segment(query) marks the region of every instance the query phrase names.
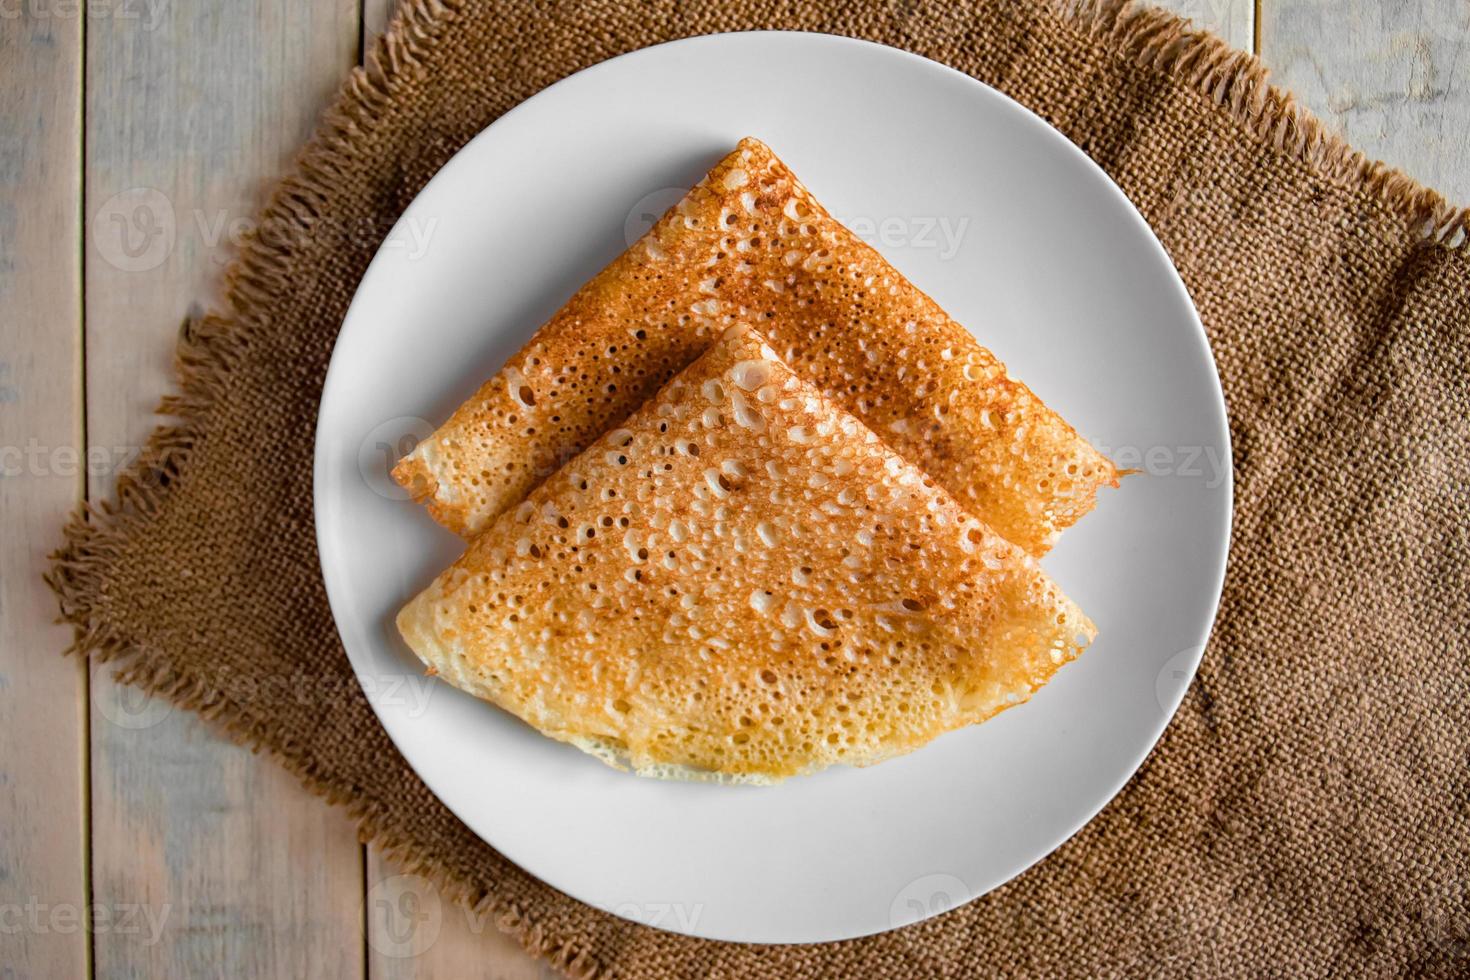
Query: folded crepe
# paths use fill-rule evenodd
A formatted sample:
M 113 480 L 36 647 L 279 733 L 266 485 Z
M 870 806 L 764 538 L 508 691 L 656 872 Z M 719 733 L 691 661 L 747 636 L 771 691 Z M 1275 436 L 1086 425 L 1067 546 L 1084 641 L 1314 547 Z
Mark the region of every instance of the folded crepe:
M 746 138 L 641 239 L 585 286 L 440 428 L 397 465 L 393 474 L 442 524 L 469 538 L 568 459 L 627 416 L 738 321 L 758 325 L 784 359 L 1009 540 L 1038 556 L 1094 505 L 1096 489 L 1117 482 L 1117 470 L 936 304 L 827 212 L 764 143 Z
M 916 748 L 948 730 L 978 722 L 1025 700 L 1092 639 L 1095 628 L 1027 554 L 963 511 L 949 494 L 784 364 L 752 329 L 735 328 L 618 427 L 596 441 L 475 539 L 461 558 L 400 612 L 397 625 L 409 646 L 439 677 L 616 766 L 659 777 L 766 783 L 838 763 L 867 765 Z

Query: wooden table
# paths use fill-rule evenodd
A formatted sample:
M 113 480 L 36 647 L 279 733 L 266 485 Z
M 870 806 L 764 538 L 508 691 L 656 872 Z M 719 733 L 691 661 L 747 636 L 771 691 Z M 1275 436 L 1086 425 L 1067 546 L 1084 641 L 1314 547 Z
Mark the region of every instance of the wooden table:
M 63 520 L 79 500 L 106 498 L 114 476 L 153 428 L 156 398 L 170 386 L 174 336 L 184 312 L 211 304 L 237 237 L 345 75 L 386 20 L 392 0 L 209 2 L 102 0 L 79 0 L 0 0 L 0 339 L 0 512 L 5 516 L 0 561 L 0 978 L 97 976 L 374 977 L 424 976 L 519 978 L 550 975 L 487 922 L 475 922 L 391 868 L 359 841 L 344 814 L 311 796 L 273 762 L 232 746 L 189 713 L 143 699 L 59 652 L 70 640 L 39 577 Z M 1264 57 L 1284 84 L 1364 151 L 1393 163 L 1465 204 L 1470 197 L 1470 0 L 1171 0 L 1170 6 Z M 178 237 L 167 256 L 99 257 L 97 227 L 112 215 L 121 191 L 156 188 L 177 215 Z

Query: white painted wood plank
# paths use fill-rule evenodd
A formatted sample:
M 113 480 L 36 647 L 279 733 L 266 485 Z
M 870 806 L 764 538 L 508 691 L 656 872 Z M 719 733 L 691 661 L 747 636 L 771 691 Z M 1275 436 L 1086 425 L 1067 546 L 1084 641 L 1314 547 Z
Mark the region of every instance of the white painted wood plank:
M 88 902 L 86 870 L 86 675 L 81 660 L 61 657 L 71 631 L 55 623 L 56 601 L 40 578 L 63 523 L 83 495 L 85 475 L 82 426 L 80 157 L 81 153 L 81 27 L 80 20 L 22 5 L 0 25 L 0 255 L 0 512 L 5 518 L 0 553 L 0 977 L 83 977 L 87 972 L 88 938 L 82 924 Z
M 1255 0 L 1151 0 L 1155 5 L 1172 11 L 1191 20 L 1196 26 L 1216 33 L 1238 49 L 1249 51 L 1253 50 Z
M 1265 0 L 1261 28 L 1262 55 L 1273 71 L 1274 82 L 1290 90 L 1357 148 L 1402 170 L 1463 206 L 1470 205 L 1470 40 L 1470 4 L 1463 0 L 1354 0 Z
M 221 271 L 232 255 L 231 235 L 252 218 L 272 180 L 283 172 L 357 55 L 360 13 L 356 0 L 306 4 L 283 0 L 249 3 L 140 3 L 106 8 L 137 16 L 90 16 L 87 22 L 87 352 L 89 441 L 93 446 L 137 447 L 157 423 L 152 411 L 160 394 L 173 388 L 171 360 L 179 320 L 188 309 L 215 305 Z M 362 850 L 344 813 L 311 795 L 274 761 L 233 746 L 193 716 L 123 689 L 95 674 L 92 720 L 92 861 L 94 894 L 100 903 L 141 905 L 148 930 L 140 934 L 95 936 L 95 965 L 99 976 L 357 977 L 365 973 L 362 927 Z M 111 493 L 110 473 L 92 478 L 94 500 Z

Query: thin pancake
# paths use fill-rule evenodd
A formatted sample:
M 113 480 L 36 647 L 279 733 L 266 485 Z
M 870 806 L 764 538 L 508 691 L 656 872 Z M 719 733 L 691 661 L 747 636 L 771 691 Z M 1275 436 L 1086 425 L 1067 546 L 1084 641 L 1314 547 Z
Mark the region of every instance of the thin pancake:
M 767 783 L 837 763 L 865 765 L 912 750 L 948 730 L 980 721 L 1027 698 L 1090 641 L 1095 629 L 1028 555 L 961 510 L 953 498 L 777 359 L 754 331 L 737 327 L 621 425 L 596 442 L 473 541 L 462 558 L 400 612 L 398 627 L 419 658 L 454 685 L 509 710 L 546 734 L 645 775 Z
M 945 487 L 965 508 L 1035 555 L 1044 553 L 1063 530 L 1092 508 L 1098 486 L 1116 483 L 1116 469 L 1024 385 L 1008 377 L 1000 362 L 879 255 L 828 214 L 763 143 L 747 138 L 644 237 L 579 291 L 505 367 L 396 467 L 393 475 L 447 527 L 470 537 L 577 451 L 625 417 L 736 322 L 758 323 L 782 357 Z

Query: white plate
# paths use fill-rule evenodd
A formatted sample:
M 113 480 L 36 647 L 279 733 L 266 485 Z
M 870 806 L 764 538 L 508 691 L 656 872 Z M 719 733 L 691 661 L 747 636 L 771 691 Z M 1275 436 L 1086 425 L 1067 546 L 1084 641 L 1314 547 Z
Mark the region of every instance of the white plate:
M 1100 169 L 1030 112 L 964 74 L 898 50 L 825 35 L 756 33 L 701 37 L 647 49 L 599 65 L 552 86 L 498 121 L 453 158 L 409 207 L 366 274 L 339 336 L 322 400 L 316 448 L 316 515 L 324 579 L 345 648 L 388 733 L 425 782 L 479 836 L 530 872 L 586 903 L 654 925 L 704 937 L 757 942 L 829 941 L 883 931 L 943 911 L 1003 883 L 1060 845 L 1115 795 L 1156 741 L 1193 675 L 1217 605 L 1230 522 L 1229 446 L 1224 403 L 1206 339 L 1180 280 L 1146 224 Z M 1097 445 L 1143 473 L 1100 495 L 1100 507 L 1066 535 L 1044 565 L 1101 627 L 1098 642 L 1026 705 L 869 770 L 837 769 L 767 789 L 662 783 L 620 773 L 441 683 L 427 681 L 391 624 L 396 610 L 460 552 L 460 544 L 387 481 L 388 462 L 447 415 L 572 294 L 747 133 L 765 139 L 834 214 L 864 235 Z

